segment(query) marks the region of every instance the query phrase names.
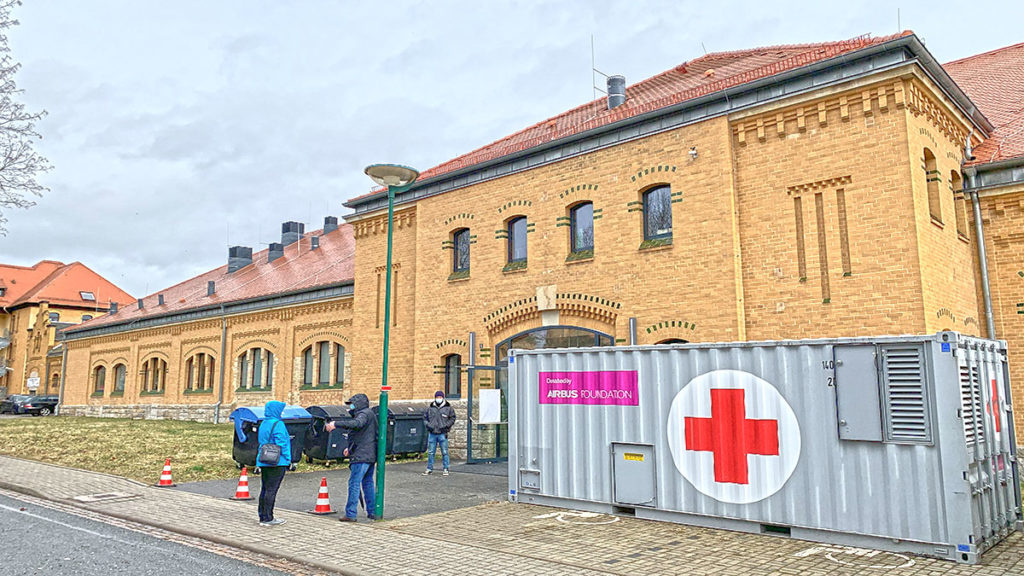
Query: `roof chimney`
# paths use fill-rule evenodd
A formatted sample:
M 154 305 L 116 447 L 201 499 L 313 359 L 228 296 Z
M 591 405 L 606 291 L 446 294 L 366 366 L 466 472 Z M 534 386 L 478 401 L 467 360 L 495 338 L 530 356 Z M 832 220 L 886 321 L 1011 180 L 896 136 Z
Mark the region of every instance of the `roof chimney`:
M 284 245 L 280 243 L 272 243 L 269 245 L 268 256 L 268 262 L 272 262 L 277 259 L 284 255 Z
M 143 299 L 141 298 L 140 297 L 137 301 L 138 309 L 143 309 L 144 307 Z
M 609 110 L 617 107 L 626 102 L 626 92 L 625 77 L 620 75 L 607 76 L 607 105 Z
M 252 248 L 245 246 L 233 246 L 229 248 L 228 267 L 228 273 L 232 273 L 252 263 Z
M 299 240 L 304 235 L 304 224 L 298 222 L 290 221 L 282 224 L 282 229 L 281 244 L 287 246 Z
M 118 303 L 111 300 L 110 304 L 109 309 L 110 314 L 116 314 L 118 310 Z
M 324 220 L 323 233 L 326 234 L 332 232 L 338 228 L 338 218 L 333 216 L 327 216 Z
M 159 294 L 158 297 L 158 305 L 160 306 L 164 305 L 164 296 L 163 294 Z
M 211 280 L 209 280 L 207 286 L 207 296 L 211 296 L 215 294 L 215 281 Z
M 320 237 L 318 236 L 314 236 L 310 238 L 311 242 L 311 250 L 317 250 L 319 247 L 319 243 Z

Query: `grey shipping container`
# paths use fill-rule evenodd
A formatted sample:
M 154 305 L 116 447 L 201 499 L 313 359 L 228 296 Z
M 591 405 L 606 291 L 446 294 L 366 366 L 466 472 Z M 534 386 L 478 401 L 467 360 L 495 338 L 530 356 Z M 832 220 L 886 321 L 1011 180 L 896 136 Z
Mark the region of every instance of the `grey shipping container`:
M 807 540 L 920 554 L 971 563 L 1014 530 L 1022 530 L 1021 499 L 1005 343 L 944 332 L 935 335 L 845 339 L 517 351 L 509 357 L 509 498 L 516 501 L 743 531 L 783 534 Z

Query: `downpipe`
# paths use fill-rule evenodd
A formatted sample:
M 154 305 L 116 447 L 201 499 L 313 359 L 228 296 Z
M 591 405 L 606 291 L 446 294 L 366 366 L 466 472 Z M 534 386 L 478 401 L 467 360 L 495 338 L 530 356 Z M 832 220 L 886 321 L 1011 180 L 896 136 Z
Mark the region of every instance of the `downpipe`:
M 226 318 L 223 304 L 221 307 L 222 330 L 221 339 L 220 364 L 219 369 L 218 400 L 213 406 L 214 411 L 213 424 L 220 424 L 220 410 L 223 403 L 225 374 L 226 336 Z

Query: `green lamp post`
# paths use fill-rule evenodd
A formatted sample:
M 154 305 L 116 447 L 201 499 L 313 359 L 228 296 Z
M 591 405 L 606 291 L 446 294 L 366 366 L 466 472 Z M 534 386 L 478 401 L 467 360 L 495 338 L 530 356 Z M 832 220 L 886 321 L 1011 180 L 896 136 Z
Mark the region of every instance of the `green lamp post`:
M 386 274 L 383 343 L 382 378 L 379 405 L 377 461 L 375 514 L 376 518 L 383 518 L 384 500 L 386 445 L 388 417 L 388 394 L 390 387 L 388 380 L 391 292 L 392 284 L 392 261 L 394 206 L 395 195 L 409 189 L 419 176 L 419 172 L 407 166 L 391 164 L 375 164 L 365 168 L 364 172 L 376 183 L 387 188 L 388 201 Z

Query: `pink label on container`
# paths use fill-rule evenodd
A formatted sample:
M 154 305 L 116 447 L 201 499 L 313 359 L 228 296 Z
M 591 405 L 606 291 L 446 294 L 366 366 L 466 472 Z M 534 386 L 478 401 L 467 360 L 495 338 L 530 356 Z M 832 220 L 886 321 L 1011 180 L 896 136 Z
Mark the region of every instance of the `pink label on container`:
M 637 371 L 578 371 L 574 372 L 539 372 L 539 403 L 546 404 L 618 405 L 625 406 L 639 406 Z

